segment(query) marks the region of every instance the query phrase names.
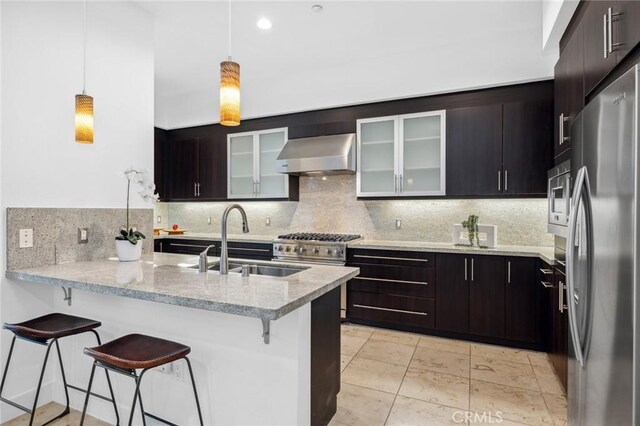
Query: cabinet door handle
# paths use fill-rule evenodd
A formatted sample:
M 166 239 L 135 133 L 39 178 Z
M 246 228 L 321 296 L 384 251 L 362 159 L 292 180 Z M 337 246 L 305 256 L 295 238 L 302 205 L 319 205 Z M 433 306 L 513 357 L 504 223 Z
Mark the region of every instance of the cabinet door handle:
M 358 308 L 376 310 L 392 312 L 411 314 L 413 315 L 428 316 L 428 313 L 424 312 L 419 312 L 404 310 L 387 308 L 371 306 L 358 304 L 353 304 L 353 307 L 357 307 Z
M 429 285 L 429 283 L 427 282 L 405 281 L 407 280 L 384 279 L 379 278 L 367 277 L 357 276 L 359 277 L 354 277 L 353 280 L 373 281 L 390 282 L 407 284 L 422 285 Z
M 545 281 L 541 281 L 541 285 L 542 283 L 543 287 L 548 288 L 552 288 L 554 287 L 553 284 Z
M 559 141 L 559 145 L 562 145 L 564 142 L 564 115 L 562 112 L 559 116 L 559 135 L 558 133 Z
M 199 197 L 201 196 L 201 192 L 200 187 L 201 189 L 201 185 L 199 182 L 197 185 L 197 196 Z
M 418 262 L 423 262 L 427 263 L 428 259 L 411 258 L 399 257 L 376 256 L 374 255 L 356 255 L 358 254 L 352 256 L 356 258 L 379 259 L 388 260 L 413 261 Z
M 504 181 L 504 190 L 505 192 L 508 191 L 508 170 L 505 170 L 504 173 L 505 174 Z
M 194 197 L 197 196 L 197 183 L 194 182 Z
M 614 49 L 615 48 L 621 45 L 621 43 L 613 43 L 613 34 L 612 30 L 613 22 L 613 17 L 621 15 L 621 13 L 617 12 L 613 12 L 611 7 L 609 7 L 607 12 L 608 18 L 608 24 L 607 28 L 608 34 L 608 48 L 607 50 L 609 54 L 613 53 Z
M 465 281 L 469 280 L 468 279 L 468 260 L 466 257 L 464 261 L 465 266 L 464 267 L 464 271 Z
M 553 275 L 553 271 L 549 269 L 542 269 L 541 267 L 540 271 L 542 274 L 547 275 Z
M 401 173 L 399 177 L 400 192 L 402 192 L 404 191 L 403 187 L 404 188 L 403 176 Z
M 509 260 L 507 263 L 507 283 L 510 284 L 511 282 L 511 263 Z
M 564 303 L 564 292 L 565 286 L 563 282 L 559 280 L 558 290 L 559 288 L 559 304 L 558 308 L 560 313 L 563 313 L 565 308 Z
M 472 257 L 471 262 L 471 280 L 473 283 L 474 279 L 474 260 Z
M 499 169 L 498 174 L 498 190 L 500 193 L 501 189 L 501 172 Z
M 604 14 L 603 17 L 603 57 L 606 59 L 608 57 L 607 38 L 608 31 L 607 28 L 607 14 Z
M 398 174 L 394 175 L 394 192 L 398 192 L 398 175 L 396 175 Z

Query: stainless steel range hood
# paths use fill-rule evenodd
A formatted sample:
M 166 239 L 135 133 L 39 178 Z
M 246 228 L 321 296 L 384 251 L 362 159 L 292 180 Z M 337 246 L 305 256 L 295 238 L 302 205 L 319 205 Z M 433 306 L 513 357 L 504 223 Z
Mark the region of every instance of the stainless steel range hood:
M 356 160 L 355 156 L 356 144 L 356 134 L 341 134 L 308 138 L 292 139 L 288 140 L 276 160 L 278 172 L 282 173 L 298 175 L 354 174 L 356 170 Z

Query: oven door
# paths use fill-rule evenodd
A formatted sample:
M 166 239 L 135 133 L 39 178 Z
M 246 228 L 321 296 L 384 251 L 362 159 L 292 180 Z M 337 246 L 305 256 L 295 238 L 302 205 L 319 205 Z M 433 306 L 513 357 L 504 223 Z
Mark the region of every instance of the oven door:
M 548 179 L 548 231 L 553 234 L 565 237 L 567 236 L 570 207 L 570 184 L 571 178 L 569 172 Z

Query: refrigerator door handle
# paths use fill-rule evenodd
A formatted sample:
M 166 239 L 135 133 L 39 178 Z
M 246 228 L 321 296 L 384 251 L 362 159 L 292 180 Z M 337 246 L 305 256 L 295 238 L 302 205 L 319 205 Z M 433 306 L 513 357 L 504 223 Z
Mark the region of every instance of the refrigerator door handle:
M 573 299 L 576 293 L 575 286 L 574 265 L 575 267 L 574 249 L 580 204 L 584 203 L 585 217 L 587 228 L 587 239 L 586 243 L 588 252 L 587 255 L 589 271 L 586 279 L 591 280 L 592 244 L 592 226 L 591 203 L 591 194 L 587 170 L 584 166 L 577 173 L 576 180 L 573 192 L 573 199 L 570 217 L 566 253 L 566 268 L 567 294 L 566 298 L 569 317 L 569 327 L 577 361 L 583 368 L 585 359 L 583 344 L 580 340 L 580 334 L 578 328 L 578 322 L 576 310 L 577 306 L 577 300 Z

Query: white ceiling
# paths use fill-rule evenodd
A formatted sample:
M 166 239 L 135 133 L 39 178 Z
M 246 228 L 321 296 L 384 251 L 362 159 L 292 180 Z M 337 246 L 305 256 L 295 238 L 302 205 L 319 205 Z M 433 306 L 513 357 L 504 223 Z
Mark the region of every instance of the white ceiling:
M 232 58 L 241 64 L 243 118 L 387 99 L 415 96 L 463 89 L 550 78 L 558 54 L 542 50 L 542 4 L 540 0 L 526 1 L 252 1 L 232 0 Z M 218 63 L 227 57 L 227 1 L 153 1 L 138 3 L 153 15 L 155 22 L 155 83 L 159 124 L 169 128 L 217 122 Z M 264 15 L 273 21 L 273 28 L 267 31 L 258 29 L 255 22 Z M 312 13 L 311 6 L 316 3 L 324 5 L 323 13 Z

